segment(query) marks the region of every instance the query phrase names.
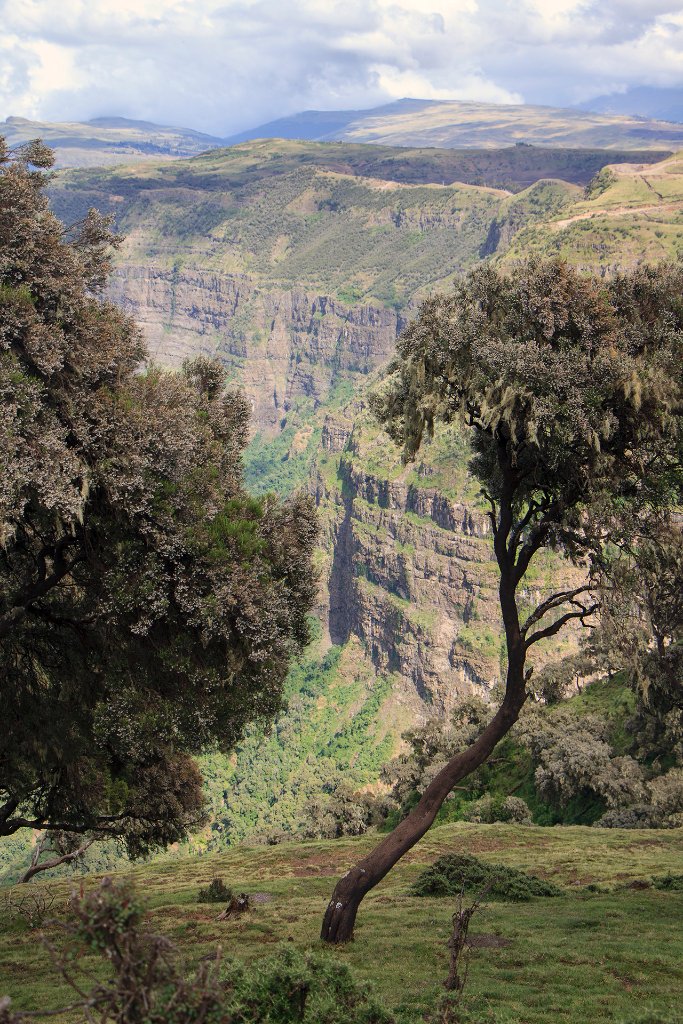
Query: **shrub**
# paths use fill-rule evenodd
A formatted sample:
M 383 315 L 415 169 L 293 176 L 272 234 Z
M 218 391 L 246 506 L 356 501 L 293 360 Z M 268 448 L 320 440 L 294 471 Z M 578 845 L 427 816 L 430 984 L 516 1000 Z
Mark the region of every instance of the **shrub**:
M 599 716 L 591 714 L 578 717 L 568 708 L 560 708 L 551 715 L 533 712 L 520 722 L 519 735 L 522 743 L 530 752 L 536 764 L 535 781 L 537 791 L 542 798 L 559 808 L 566 808 L 569 802 L 577 796 L 593 794 L 605 803 L 608 809 L 625 807 L 642 800 L 644 793 L 642 769 L 631 757 L 616 757 L 608 741 L 610 724 Z
M 418 876 L 411 888 L 411 894 L 419 896 L 456 896 L 463 890 L 481 892 L 486 889 L 488 897 L 518 902 L 526 901 L 535 896 L 554 897 L 563 895 L 563 891 L 552 883 L 503 865 L 489 864 L 471 855 L 447 854 L 440 858 Z
M 199 890 L 197 902 L 202 903 L 230 903 L 234 897 L 234 893 L 232 889 L 224 884 L 223 880 L 215 877 L 210 883 L 207 888 Z
M 227 987 L 232 990 L 231 997 L 226 1003 L 225 1022 L 237 1020 L 246 1024 L 288 1024 L 295 1021 L 307 1024 L 319 1024 L 324 1021 L 330 1024 L 394 1024 L 394 1019 L 375 1002 L 366 987 L 357 983 L 346 965 L 331 963 L 321 956 L 311 953 L 304 955 L 293 949 L 285 949 L 280 953 L 258 962 L 253 968 L 246 969 L 240 965 L 228 965 L 224 973 Z
M 683 768 L 674 768 L 664 775 L 652 780 L 648 787 L 650 799 L 655 816 L 661 827 L 675 828 L 683 825 Z
M 618 808 L 608 811 L 594 824 L 599 827 L 614 828 L 676 828 L 683 825 L 683 769 L 675 768 L 667 773 L 648 782 L 645 787 L 646 801 L 622 808 Z
M 652 884 L 655 889 L 666 891 L 683 891 L 683 874 L 674 875 L 670 873 L 666 875 L 653 877 Z
M 531 810 L 523 799 L 513 796 L 509 796 L 503 799 L 492 797 L 489 793 L 468 805 L 463 813 L 464 819 L 475 823 L 483 823 L 490 824 L 496 822 L 507 822 L 521 824 L 532 824 L 532 817 Z
M 609 810 L 593 823 L 593 827 L 604 828 L 615 828 L 634 829 L 655 828 L 656 824 L 650 807 L 644 804 L 639 804 L 626 808 Z
M 530 808 L 524 800 L 518 797 L 512 796 L 508 796 L 503 801 L 501 807 L 501 817 L 497 820 L 520 824 L 532 824 L 532 816 Z

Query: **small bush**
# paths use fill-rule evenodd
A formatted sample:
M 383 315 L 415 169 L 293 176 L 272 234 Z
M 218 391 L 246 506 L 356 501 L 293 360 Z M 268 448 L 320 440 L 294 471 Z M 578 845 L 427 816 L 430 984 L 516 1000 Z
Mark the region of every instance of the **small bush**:
M 216 878 L 211 881 L 207 888 L 199 890 L 197 902 L 204 903 L 230 903 L 235 895 L 232 889 L 224 884 L 222 879 Z
M 528 805 L 523 799 L 513 796 L 508 796 L 502 802 L 500 820 L 506 822 L 529 825 L 533 822 L 531 811 Z
M 471 803 L 465 808 L 463 816 L 465 820 L 482 824 L 491 824 L 497 822 L 501 822 L 521 824 L 533 824 L 531 810 L 523 799 L 513 796 L 508 796 L 503 799 L 493 797 L 487 793 L 483 797 Z
M 625 808 L 617 808 L 609 810 L 593 823 L 593 827 L 603 828 L 643 829 L 656 827 L 651 807 L 641 804 Z
M 259 961 L 250 968 L 232 964 L 225 965 L 222 975 L 223 983 L 231 994 L 225 1005 L 226 1020 L 239 1020 L 249 1024 L 288 1024 L 295 1021 L 316 1024 L 325 1021 L 331 1024 L 395 1024 L 394 1018 L 384 1011 L 372 998 L 365 986 L 357 983 L 346 965 L 333 963 L 321 956 L 309 953 L 304 955 L 295 950 L 286 949 L 272 957 Z
M 655 889 L 667 891 L 683 891 L 683 874 L 674 875 L 670 873 L 666 875 L 653 877 L 652 884 Z
M 552 883 L 503 865 L 488 864 L 473 856 L 468 855 L 448 854 L 440 858 L 430 867 L 421 873 L 411 888 L 411 894 L 419 896 L 456 896 L 463 890 L 480 892 L 488 888 L 488 897 L 518 902 L 526 901 L 535 896 L 554 897 L 563 895 L 563 891 Z

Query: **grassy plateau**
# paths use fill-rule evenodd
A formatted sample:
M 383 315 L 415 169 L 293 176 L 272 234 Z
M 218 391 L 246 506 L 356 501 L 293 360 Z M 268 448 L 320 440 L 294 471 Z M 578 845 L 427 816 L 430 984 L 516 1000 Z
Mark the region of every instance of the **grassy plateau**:
M 169 935 L 182 952 L 189 971 L 219 944 L 224 956 L 251 961 L 275 951 L 280 943 L 321 950 L 324 955 L 347 963 L 358 978 L 370 983 L 380 1002 L 407 1022 L 419 1022 L 434 1012 L 447 972 L 447 943 L 453 899 L 411 896 L 408 889 L 421 870 L 446 852 L 474 854 L 487 862 L 518 868 L 560 884 L 564 894 L 558 898 L 534 898 L 524 903 L 489 902 L 476 914 L 469 931 L 474 938 L 463 1005 L 464 1020 L 492 1024 L 599 1024 L 677 1024 L 683 1020 L 683 891 L 659 891 L 650 880 L 683 871 L 683 830 L 637 831 L 457 823 L 436 827 L 366 899 L 360 911 L 355 941 L 345 947 L 325 948 L 318 938 L 322 913 L 335 879 L 378 841 L 376 836 L 251 848 L 237 847 L 224 854 L 164 860 L 119 872 L 132 880 L 149 907 L 149 929 Z M 49 891 L 55 899 L 51 914 L 62 915 L 73 884 L 63 880 L 4 889 L 0 894 L 0 994 L 11 995 L 15 1008 L 50 1010 L 70 1002 L 36 930 L 11 909 L 20 895 Z M 218 876 L 237 891 L 268 894 L 270 898 L 237 919 L 215 920 L 222 907 L 197 903 L 198 890 Z M 57 926 L 42 925 L 48 938 L 59 942 Z M 98 876 L 85 876 L 85 888 L 95 884 Z

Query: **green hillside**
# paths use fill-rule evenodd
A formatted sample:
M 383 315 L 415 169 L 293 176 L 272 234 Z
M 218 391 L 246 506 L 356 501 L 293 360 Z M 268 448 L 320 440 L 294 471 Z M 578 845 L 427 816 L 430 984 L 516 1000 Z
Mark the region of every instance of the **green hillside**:
M 71 224 L 93 205 L 116 216 L 118 228 L 127 236 L 121 262 L 151 261 L 160 268 L 193 269 L 245 275 L 269 287 L 321 289 L 351 304 L 369 296 L 386 304 L 405 303 L 418 288 L 458 270 L 475 258 L 485 229 L 505 193 L 497 189 L 456 184 L 400 183 L 388 177 L 396 168 L 395 160 L 381 177 L 366 177 L 362 165 L 368 147 L 272 142 L 258 142 L 209 153 L 187 162 L 98 171 L 74 171 L 60 177 L 53 188 L 53 206 L 60 217 Z M 419 152 L 401 164 L 407 169 L 422 162 Z
M 614 268 L 640 262 L 659 262 L 683 257 L 683 158 L 677 154 L 665 160 L 647 167 L 636 164 L 616 164 L 606 167 L 597 177 L 585 195 L 533 223 L 529 222 L 513 236 L 504 258 L 509 261 L 533 252 L 547 255 L 558 254 L 572 262 L 589 267 L 601 266 Z
M 683 168 L 678 155 L 651 163 L 618 163 L 606 153 L 514 147 L 503 152 L 470 154 L 435 150 L 400 150 L 356 145 L 264 141 L 211 152 L 185 162 L 96 171 L 73 171 L 59 177 L 53 188 L 53 205 L 60 218 L 73 223 L 92 205 L 116 216 L 117 226 L 127 237 L 121 260 L 122 265 L 144 262 L 181 274 L 188 269 L 245 275 L 267 287 L 316 289 L 350 304 L 371 300 L 400 307 L 482 257 L 504 254 L 513 259 L 528 251 L 555 251 L 589 264 L 625 264 L 639 258 L 671 258 L 680 245 Z M 589 194 L 579 190 L 591 181 Z
M 472 853 L 489 863 L 518 868 L 558 883 L 565 895 L 549 900 L 539 897 L 524 903 L 490 902 L 474 917 L 470 934 L 480 937 L 471 955 L 463 1009 L 470 1024 L 586 1024 L 679 1024 L 683 987 L 680 926 L 683 892 L 652 887 L 652 880 L 682 872 L 683 831 L 604 831 L 578 827 L 549 829 L 506 825 L 484 826 L 460 824 L 435 827 L 366 899 L 360 912 L 355 942 L 345 947 L 321 947 L 318 937 L 322 912 L 335 880 L 376 842 L 376 836 L 235 850 L 201 858 L 172 858 L 125 871 L 151 909 L 145 927 L 168 935 L 179 946 L 189 971 L 220 945 L 224 957 L 254 962 L 283 948 L 314 949 L 331 962 L 348 964 L 357 978 L 370 982 L 380 1002 L 406 1024 L 440 1020 L 436 1012 L 448 966 L 447 941 L 454 899 L 412 896 L 408 889 L 422 869 L 447 852 Z M 27 890 L 3 890 L 0 917 L 0 995 L 10 994 L 16 1008 L 49 1010 L 67 1004 L 72 997 L 50 965 L 48 952 L 15 904 Z M 216 876 L 239 891 L 265 893 L 268 899 L 237 920 L 216 921 L 220 907 L 197 903 L 198 890 Z M 31 892 L 50 894 L 52 913 L 62 917 L 70 884 L 33 882 Z M 62 940 L 58 924 L 47 925 L 46 938 L 58 945 Z M 90 969 L 98 960 L 90 953 L 79 965 Z

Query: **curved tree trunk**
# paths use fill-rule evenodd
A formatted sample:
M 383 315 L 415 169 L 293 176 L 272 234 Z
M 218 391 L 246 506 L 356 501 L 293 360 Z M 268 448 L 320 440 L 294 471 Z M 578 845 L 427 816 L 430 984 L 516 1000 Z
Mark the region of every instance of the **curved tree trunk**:
M 494 549 L 500 572 L 499 599 L 505 633 L 508 659 L 505 696 L 493 719 L 469 748 L 453 757 L 427 787 L 415 808 L 372 852 L 337 882 L 323 919 L 321 939 L 331 943 L 342 943 L 352 940 L 357 911 L 363 898 L 428 831 L 445 799 L 454 786 L 485 762 L 499 742 L 516 722 L 526 698 L 525 662 L 529 644 L 521 628 L 516 600 L 516 588 L 543 536 L 542 532 L 517 556 L 519 540 L 531 517 L 529 512 L 515 528 L 513 514 L 515 489 L 521 478 L 509 455 L 504 437 L 498 435 L 498 458 L 503 482 L 498 510 L 493 500 L 490 516 L 494 541 Z
M 428 831 L 445 799 L 456 783 L 470 774 L 487 759 L 499 741 L 505 736 L 517 719 L 525 700 L 524 654 L 508 668 L 506 696 L 494 717 L 475 742 L 466 750 L 457 755 L 443 768 L 426 789 L 419 802 L 407 817 L 367 856 L 338 881 L 324 916 L 321 938 L 330 943 L 342 943 L 352 940 L 356 915 L 362 899 L 421 838 Z

